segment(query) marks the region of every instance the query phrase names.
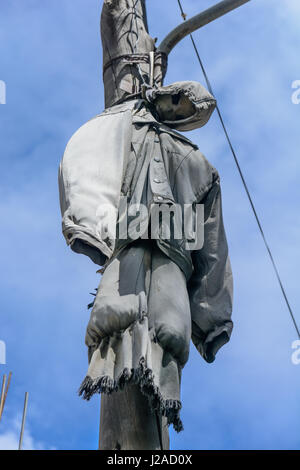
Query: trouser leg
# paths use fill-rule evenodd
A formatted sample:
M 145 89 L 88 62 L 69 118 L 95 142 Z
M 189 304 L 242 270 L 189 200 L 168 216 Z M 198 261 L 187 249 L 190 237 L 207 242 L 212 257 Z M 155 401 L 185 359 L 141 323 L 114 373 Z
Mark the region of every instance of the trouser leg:
M 158 412 L 154 412 L 150 408 L 148 398 L 140 390 L 140 386 L 130 383 L 124 389 L 110 395 L 102 394 L 101 401 L 100 436 L 99 447 L 103 450 L 113 449 L 128 450 L 152 450 L 169 449 L 169 435 L 167 423 L 167 419 Z M 148 293 L 150 282 L 151 254 L 151 247 L 147 244 L 141 242 L 131 246 L 109 265 L 102 279 L 98 293 L 109 298 L 126 298 L 130 295 L 139 295 L 143 293 Z
M 97 391 L 107 393 L 115 391 L 136 383 L 141 391 L 147 395 L 152 410 L 157 410 L 169 421 L 178 432 L 183 428 L 180 418 L 180 382 L 181 370 L 188 358 L 191 329 L 190 312 L 185 277 L 179 267 L 160 251 L 154 243 L 140 240 L 126 249 L 108 265 L 101 281 L 87 331 L 86 342 L 90 350 L 90 364 L 87 376 L 79 391 L 88 399 Z M 144 301 L 147 311 L 142 319 L 133 316 L 145 311 L 140 308 Z M 111 333 L 105 333 L 105 328 L 113 328 L 117 328 Z M 124 321 L 130 320 L 128 327 L 124 327 Z M 114 400 L 118 399 L 114 393 Z M 94 315 L 97 321 L 92 320 Z M 108 398 L 104 397 L 105 404 Z
M 123 329 L 134 320 L 135 316 L 143 301 L 147 303 L 148 316 L 150 329 L 154 328 L 155 334 L 163 349 L 170 352 L 178 361 L 180 365 L 184 365 L 188 360 L 191 335 L 191 314 L 185 276 L 181 269 L 154 244 L 148 241 L 138 241 L 127 248 L 107 267 L 100 284 L 94 307 L 95 313 L 99 310 L 106 310 L 106 315 L 101 316 L 102 325 L 99 325 L 106 335 L 112 332 L 108 328 Z
M 139 241 L 123 250 L 120 254 L 109 263 L 102 277 L 95 300 L 89 323 L 87 328 L 86 343 L 89 348 L 89 360 L 103 337 L 110 336 L 119 331 L 124 330 L 137 320 L 147 313 L 147 294 L 149 290 L 151 271 L 151 249 L 146 242 Z
M 188 360 L 191 335 L 191 317 L 189 299 L 186 284 L 186 280 L 184 274 L 180 268 L 171 260 L 155 245 L 152 254 L 151 285 L 148 299 L 149 319 L 150 327 L 154 327 L 157 338 L 164 350 L 168 351 L 178 360 L 179 364 L 183 366 Z

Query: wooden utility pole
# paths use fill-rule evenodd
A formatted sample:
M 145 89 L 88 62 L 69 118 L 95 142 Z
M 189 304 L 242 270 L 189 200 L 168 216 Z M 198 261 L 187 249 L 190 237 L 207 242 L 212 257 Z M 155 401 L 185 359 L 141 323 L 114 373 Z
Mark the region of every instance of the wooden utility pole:
M 4 400 L 5 391 L 6 379 L 6 374 L 4 374 L 2 381 L 1 393 L 0 398 L 0 418 L 1 420 L 3 406 Z
M 105 450 L 169 450 L 169 433 L 166 419 L 157 413 L 151 411 L 147 398 L 142 394 L 137 385 L 129 384 L 121 391 L 116 392 L 111 395 L 102 394 L 101 401 L 100 426 L 99 439 L 99 450 Z
M 99 442 L 99 450 L 169 450 L 169 437 L 166 419 L 159 414 L 151 411 L 147 398 L 143 395 L 137 385 L 129 384 L 122 391 L 114 392 L 109 395 L 102 394 L 101 403 Z M 155 49 L 154 42 L 149 36 L 148 31 L 145 0 L 135 0 L 130 11 L 136 9 L 138 22 L 131 21 L 130 28 L 125 20 L 118 30 L 118 35 L 114 29 L 114 18 L 108 14 L 108 9 L 103 11 L 101 24 L 104 62 L 104 81 L 106 108 L 124 99 L 124 92 L 134 96 L 136 76 L 129 77 L 130 72 L 126 74 L 121 58 L 133 54 L 150 54 Z M 189 34 L 251 0 L 224 0 L 181 24 L 167 35 L 156 50 L 167 56 L 180 40 Z M 164 73 L 159 74 L 160 63 L 155 63 L 154 73 L 158 74 L 162 81 Z M 105 2 L 116 5 L 117 0 Z M 119 21 L 120 16 L 116 15 L 115 21 Z M 141 71 L 149 70 L 149 66 Z M 156 78 L 156 83 L 160 82 Z
M 0 406 L 0 422 L 2 417 L 2 416 L 9 388 L 11 380 L 12 372 L 10 372 L 8 378 L 7 383 L 5 388 L 6 375 L 4 375 L 3 380 L 1 395 Z
M 28 392 L 25 392 L 24 406 L 23 411 L 22 421 L 20 434 L 19 445 L 18 450 L 22 450 L 23 440 L 25 426 L 27 410 L 28 402 Z
M 103 49 L 103 74 L 105 94 L 105 106 L 109 107 L 130 95 L 140 91 L 139 77 L 134 74 L 136 67 L 124 64 L 121 57 L 144 54 L 154 61 L 153 52 L 155 48 L 155 42 L 149 35 L 145 0 L 136 0 L 128 2 L 121 0 L 114 1 L 106 0 L 104 4 L 101 19 L 101 33 Z M 138 386 L 134 384 L 127 384 L 122 391 L 114 392 L 109 395 L 102 394 L 101 399 L 100 427 L 99 436 L 99 450 L 106 450 L 112 449 L 121 450 L 141 450 L 145 449 L 152 450 L 169 449 L 169 435 L 166 419 L 157 412 L 152 412 L 147 399 L 141 392 Z M 157 81 L 162 83 L 163 73 L 160 59 L 152 68 L 153 75 L 149 77 L 149 83 L 153 82 L 154 74 Z M 149 74 L 149 64 L 140 63 L 139 68 L 141 74 Z

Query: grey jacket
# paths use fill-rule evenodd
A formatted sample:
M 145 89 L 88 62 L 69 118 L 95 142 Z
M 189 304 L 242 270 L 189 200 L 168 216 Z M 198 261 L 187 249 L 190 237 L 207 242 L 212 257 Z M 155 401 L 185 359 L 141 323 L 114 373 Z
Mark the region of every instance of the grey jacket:
M 161 250 L 180 266 L 186 276 L 192 315 L 192 341 L 206 361 L 212 362 L 218 349 L 229 340 L 232 329 L 232 276 L 222 216 L 220 182 L 218 174 L 194 144 L 175 130 L 159 121 L 150 104 L 144 100 L 134 100 L 107 109 L 79 129 L 68 143 L 59 171 L 60 202 L 63 219 L 63 232 L 67 242 L 75 252 L 86 254 L 99 265 L 104 265 L 131 242 L 130 238 L 121 239 L 118 230 L 123 209 L 120 204 L 126 202 L 128 211 L 137 204 L 145 204 L 148 208 L 163 203 L 180 206 L 183 212 L 186 204 L 193 208 L 198 204 L 204 205 L 204 242 L 201 248 L 194 250 L 187 248 L 188 239 L 164 239 L 161 235 L 161 225 L 157 230 L 157 243 Z M 193 101 L 195 113 L 182 122 L 184 129 L 194 124 L 196 118 L 202 126 L 208 119 L 213 109 L 212 103 L 200 99 L 197 107 L 195 96 L 190 94 L 196 89 L 192 85 L 182 84 L 182 89 L 186 90 Z M 173 89 L 178 91 L 178 83 Z M 191 216 L 195 219 L 195 210 Z

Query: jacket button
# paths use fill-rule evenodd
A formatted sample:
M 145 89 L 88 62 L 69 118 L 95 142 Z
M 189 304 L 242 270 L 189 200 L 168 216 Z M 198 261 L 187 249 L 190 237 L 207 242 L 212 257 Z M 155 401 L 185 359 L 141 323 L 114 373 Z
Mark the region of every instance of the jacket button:
M 159 162 L 162 160 L 158 157 L 156 157 L 154 158 L 155 162 Z
M 160 183 L 160 180 L 156 178 L 153 180 L 155 183 Z
M 159 196 L 157 196 L 157 200 L 159 201 L 163 201 L 163 197 Z

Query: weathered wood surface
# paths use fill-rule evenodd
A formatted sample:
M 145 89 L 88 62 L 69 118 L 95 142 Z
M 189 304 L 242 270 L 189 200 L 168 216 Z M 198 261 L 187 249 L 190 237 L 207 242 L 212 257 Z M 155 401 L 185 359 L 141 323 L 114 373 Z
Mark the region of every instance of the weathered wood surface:
M 101 401 L 100 429 L 99 438 L 99 450 L 162 450 L 169 450 L 169 433 L 166 418 L 157 417 L 155 413 L 151 411 L 146 397 L 140 391 L 136 385 L 132 384 L 126 386 L 123 391 L 120 391 L 107 395 L 102 394 Z M 160 425 L 160 432 L 158 427 Z

